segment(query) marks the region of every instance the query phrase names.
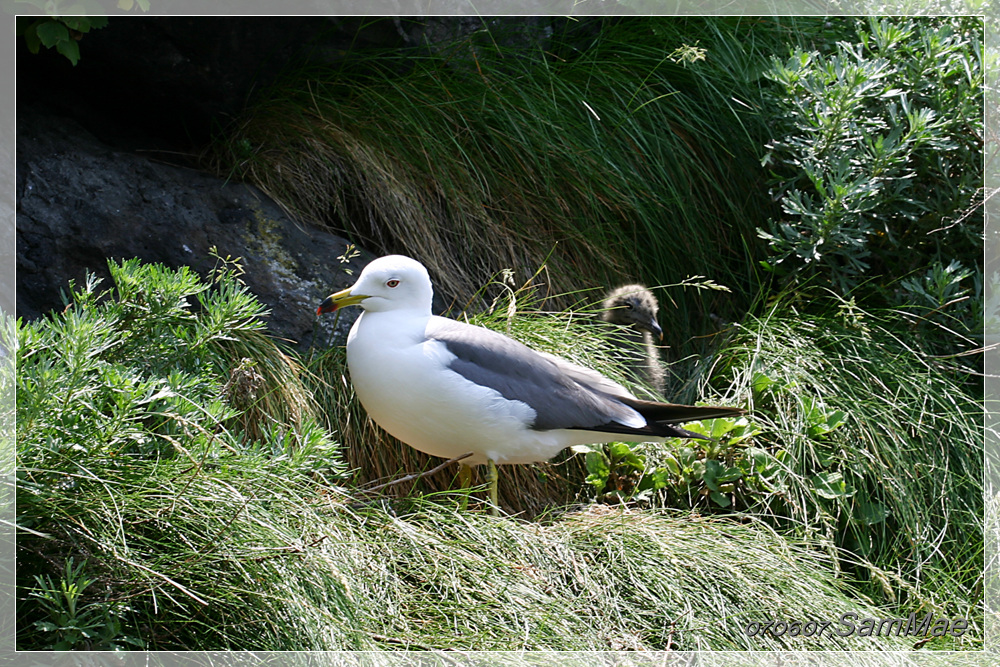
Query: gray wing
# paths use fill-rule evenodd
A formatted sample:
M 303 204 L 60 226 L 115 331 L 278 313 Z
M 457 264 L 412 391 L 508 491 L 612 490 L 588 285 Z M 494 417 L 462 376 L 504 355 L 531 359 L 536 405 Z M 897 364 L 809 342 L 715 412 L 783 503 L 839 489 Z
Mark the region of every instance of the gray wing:
M 553 356 L 536 352 L 524 345 L 497 332 L 444 318 L 432 317 L 425 335 L 444 344 L 455 357 L 449 365 L 450 369 L 477 384 L 491 387 L 507 399 L 520 401 L 530 406 L 537 413 L 532 428 L 539 430 L 564 429 L 595 429 L 612 424 L 627 428 L 642 428 L 646 421 L 635 411 L 617 398 L 632 397 L 625 389 L 594 372 Z

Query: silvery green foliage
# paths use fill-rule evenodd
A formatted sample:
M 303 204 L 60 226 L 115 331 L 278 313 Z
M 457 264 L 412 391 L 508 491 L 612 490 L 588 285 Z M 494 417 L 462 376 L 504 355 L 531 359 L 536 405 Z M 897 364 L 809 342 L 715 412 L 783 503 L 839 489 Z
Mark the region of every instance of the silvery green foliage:
M 961 262 L 949 272 L 968 279 L 965 290 L 982 270 L 977 264 L 982 248 L 983 109 L 982 22 L 976 18 L 858 19 L 856 41 L 840 41 L 823 52 L 798 49 L 784 61 L 775 60 L 767 77 L 772 80 L 778 132 L 763 161 L 771 173 L 772 193 L 783 213 L 758 232 L 771 248 L 767 267 L 790 280 L 817 279 L 845 295 L 867 281 L 887 295 L 890 303 L 911 303 L 922 298 L 910 289 L 922 279 L 888 288 L 890 281 Z

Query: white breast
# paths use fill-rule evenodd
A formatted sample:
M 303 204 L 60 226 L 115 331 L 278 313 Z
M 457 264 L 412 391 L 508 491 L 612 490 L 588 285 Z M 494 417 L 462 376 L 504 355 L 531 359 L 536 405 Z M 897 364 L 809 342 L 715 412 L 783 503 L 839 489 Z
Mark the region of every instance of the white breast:
M 507 400 L 497 391 L 471 382 L 447 367 L 454 357 L 440 341 L 424 339 L 425 320 L 415 327 L 412 319 L 395 317 L 393 312 L 365 312 L 356 322 L 348 339 L 347 356 L 352 383 L 362 404 L 373 420 L 388 432 L 410 446 L 434 456 L 453 458 L 469 452 L 475 453 L 466 463 L 481 464 L 489 457 L 500 463 L 539 461 L 553 456 L 564 447 L 554 433 L 535 432 L 528 427 L 534 419 L 535 412 L 524 402 Z M 539 448 L 550 454 L 539 456 Z

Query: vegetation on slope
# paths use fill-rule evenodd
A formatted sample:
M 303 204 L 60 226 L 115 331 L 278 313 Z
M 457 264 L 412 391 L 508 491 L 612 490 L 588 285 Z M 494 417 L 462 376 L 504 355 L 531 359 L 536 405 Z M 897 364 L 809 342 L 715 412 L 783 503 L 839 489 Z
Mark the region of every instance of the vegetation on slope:
M 448 473 L 373 490 L 363 482 L 417 472 L 437 464 L 377 432 L 353 399 L 340 348 L 297 356 L 262 332 L 261 307 L 239 282 L 239 267 L 222 264 L 212 277 L 131 262 L 112 265 L 113 287 L 73 286 L 64 312 L 4 328 L 17 372 L 19 648 L 289 649 L 508 648 L 555 649 L 686 649 L 909 648 L 915 638 L 748 636 L 744 624 L 778 617 L 836 619 L 846 608 L 879 618 L 927 613 L 971 620 L 965 636 L 933 638 L 929 647 L 978 647 L 982 632 L 983 495 L 979 337 L 984 278 L 976 175 L 982 173 L 981 62 L 975 21 L 943 18 L 883 20 L 600 19 L 558 27 L 548 50 L 526 53 L 486 30 L 431 52 L 352 54 L 339 70 L 301 71 L 257 100 L 213 154 L 218 167 L 256 182 L 306 222 L 330 225 L 382 250 L 408 252 L 429 263 L 437 283 L 476 321 L 616 375 L 614 348 L 586 317 L 587 289 L 634 277 L 659 286 L 672 349 L 670 398 L 746 405 L 749 418 L 692 425 L 712 437 L 708 442 L 596 447 L 558 463 L 503 472 L 503 503 L 523 518 L 458 512 Z M 733 291 L 691 289 L 692 275 L 705 275 Z M 934 89 L 920 88 L 928 67 L 942 78 Z M 881 180 L 863 181 L 874 165 L 885 167 Z M 504 276 L 480 291 L 486 276 Z

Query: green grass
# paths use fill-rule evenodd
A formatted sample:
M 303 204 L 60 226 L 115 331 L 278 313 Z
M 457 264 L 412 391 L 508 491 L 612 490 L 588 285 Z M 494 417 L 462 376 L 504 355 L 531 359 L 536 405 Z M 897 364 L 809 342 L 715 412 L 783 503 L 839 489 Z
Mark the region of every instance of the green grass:
M 217 170 L 255 183 L 304 223 L 331 227 L 373 251 L 406 253 L 426 263 L 442 293 L 463 303 L 478 291 L 483 277 L 512 267 L 520 273 L 547 263 L 553 295 L 637 278 L 654 284 L 679 282 L 692 275 L 707 275 L 745 295 L 756 292 L 755 257 L 760 248 L 753 232 L 775 209 L 764 191 L 759 156 L 769 131 L 759 89 L 769 53 L 822 28 L 820 21 L 784 19 L 667 19 L 613 19 L 557 31 L 548 50 L 535 52 L 503 47 L 487 33 L 473 35 L 434 51 L 353 52 L 339 68 L 302 70 L 257 97 L 210 153 Z M 692 292 L 680 299 L 667 340 L 675 345 L 702 331 L 707 312 L 733 313 L 739 299 Z
M 84 599 L 106 601 L 128 635 L 155 649 L 348 650 L 444 648 L 586 650 L 626 649 L 904 647 L 901 641 L 774 639 L 745 637 L 741 624 L 779 614 L 797 618 L 835 618 L 847 608 L 877 617 L 879 610 L 841 590 L 818 553 L 790 544 L 761 525 L 656 512 L 590 508 L 538 524 L 457 511 L 453 502 L 412 501 L 389 511 L 379 505 L 350 509 L 350 499 L 311 478 L 298 460 L 242 455 L 221 457 L 214 465 L 193 470 L 185 461 L 138 461 L 51 477 L 74 483 L 74 492 L 46 497 L 46 538 L 21 539 L 22 559 L 41 549 L 56 558 L 53 540 L 86 560 L 98 582 Z M 21 638 L 24 649 L 43 638 L 28 631 Z M 29 489 L 22 489 L 21 505 L 34 508 Z
M 768 427 L 757 445 L 776 435 L 795 456 L 786 498 L 801 498 L 803 513 L 771 504 L 750 512 L 691 512 L 636 503 L 614 507 L 594 503 L 552 508 L 532 521 L 458 509 L 458 492 L 366 493 L 344 482 L 340 451 L 319 421 L 292 419 L 309 411 L 313 392 L 334 433 L 344 434 L 344 422 L 327 401 L 350 405 L 348 385 L 341 376 L 278 361 L 289 355 L 259 335 L 260 307 L 228 272 L 215 289 L 188 273 L 132 263 L 111 266 L 116 288 L 102 300 L 93 281 L 75 290 L 70 308 L 34 324 L 18 323 L 17 335 L 19 647 L 301 650 L 425 649 L 429 648 L 567 650 L 648 649 L 674 650 L 905 649 L 914 638 L 749 637 L 741 628 L 777 618 L 835 621 L 848 609 L 864 617 L 905 616 L 909 611 L 969 617 L 974 626 L 965 640 L 935 640 L 931 647 L 976 647 L 982 618 L 969 593 L 973 566 L 955 566 L 944 555 L 975 559 L 969 477 L 957 452 L 943 450 L 926 470 L 928 494 L 913 496 L 914 512 L 922 502 L 928 532 L 911 535 L 927 541 L 919 573 L 901 569 L 890 582 L 909 597 L 895 600 L 878 587 L 852 587 L 842 573 L 844 552 L 829 549 L 839 527 L 830 517 L 847 514 L 852 500 L 828 505 L 803 483 L 817 462 L 793 445 L 802 425 L 781 426 L 764 406 L 755 417 Z M 526 316 L 500 301 L 490 324 L 586 363 L 596 361 L 607 348 L 580 336 L 580 315 L 533 312 L 528 292 L 513 292 Z M 269 362 L 291 370 L 281 402 L 243 402 L 230 380 L 235 370 L 265 368 Z M 872 571 L 900 553 L 907 534 L 887 521 L 877 546 L 887 551 L 863 564 Z M 719 354 L 730 361 L 734 396 L 747 389 L 748 372 L 738 370 L 746 348 L 735 343 Z M 877 437 L 864 449 L 843 447 L 840 468 L 879 450 Z M 864 480 L 892 490 L 892 472 L 870 463 Z M 954 438 L 963 424 L 958 415 L 923 415 L 931 433 L 951 419 Z M 787 394 L 836 375 L 804 376 L 805 363 Z M 785 344 L 796 339 L 792 325 L 779 329 L 777 315 L 766 322 Z M 842 348 L 853 339 L 826 322 L 825 330 Z M 949 496 L 930 493 L 944 482 L 955 484 Z M 825 342 L 812 331 L 796 347 Z M 809 362 L 833 364 L 831 348 Z M 322 359 L 328 372 L 339 358 L 332 352 Z M 246 428 L 249 413 L 268 428 Z M 752 349 L 773 352 L 762 335 Z M 270 395 L 267 381 L 255 385 L 259 396 Z M 856 406 L 850 418 L 866 423 Z M 793 529 L 775 518 L 791 516 Z
M 893 312 L 869 313 L 850 303 L 831 298 L 804 318 L 788 300 L 780 301 L 762 316 L 750 318 L 735 329 L 724 348 L 725 368 L 719 379 L 729 393 L 747 397 L 753 420 L 765 430 L 753 443 L 768 450 L 786 450 L 788 473 L 780 477 L 779 491 L 765 501 L 766 511 L 791 519 L 787 526 L 845 549 L 848 569 L 868 583 L 864 590 L 911 607 L 945 609 L 965 614 L 981 613 L 984 497 L 981 379 L 949 360 L 927 355 L 911 347 L 912 318 Z M 827 433 L 817 427 L 821 416 L 843 413 L 843 424 Z

